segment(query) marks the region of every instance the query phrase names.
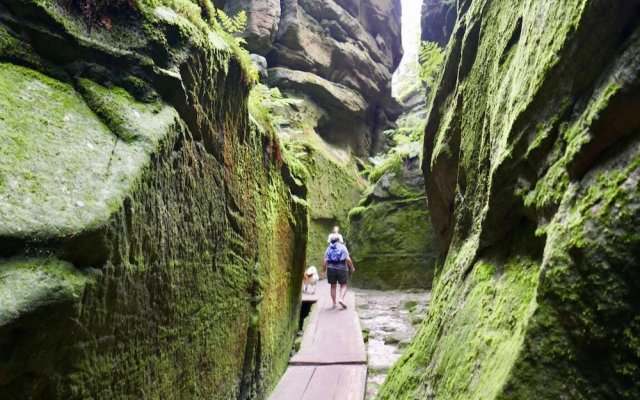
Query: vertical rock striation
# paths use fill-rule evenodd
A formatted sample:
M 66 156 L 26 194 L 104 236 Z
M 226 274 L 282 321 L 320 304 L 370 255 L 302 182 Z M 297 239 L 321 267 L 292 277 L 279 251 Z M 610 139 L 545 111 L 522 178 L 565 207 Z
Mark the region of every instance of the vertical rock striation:
M 215 33 L 165 7 L 113 11 L 109 29 L 86 26 L 84 21 L 59 2 L 6 0 L 0 8 L 0 398 L 252 398 L 264 396 L 286 366 L 298 322 L 299 288 L 305 255 L 307 211 L 292 178 L 287 165 L 283 165 L 275 139 L 250 123 L 247 111 L 248 78 L 231 47 Z
M 423 167 L 432 222 L 442 245 L 444 259 L 436 278 L 429 313 L 414 342 L 390 373 L 380 392 L 381 399 L 636 399 L 640 397 L 640 297 L 637 292 L 640 285 L 640 189 L 640 2 L 592 0 L 568 1 L 500 1 L 476 0 L 459 2 L 459 17 L 453 32 L 439 86 L 427 120 Z

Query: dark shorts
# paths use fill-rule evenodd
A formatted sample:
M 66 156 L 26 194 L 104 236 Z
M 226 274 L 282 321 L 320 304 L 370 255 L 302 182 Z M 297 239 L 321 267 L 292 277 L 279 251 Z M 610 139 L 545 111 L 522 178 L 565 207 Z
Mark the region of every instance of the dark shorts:
M 346 284 L 348 279 L 348 275 L 347 270 L 338 269 L 332 268 L 327 268 L 327 279 L 329 284 L 334 284 L 338 283 L 342 285 L 342 284 Z

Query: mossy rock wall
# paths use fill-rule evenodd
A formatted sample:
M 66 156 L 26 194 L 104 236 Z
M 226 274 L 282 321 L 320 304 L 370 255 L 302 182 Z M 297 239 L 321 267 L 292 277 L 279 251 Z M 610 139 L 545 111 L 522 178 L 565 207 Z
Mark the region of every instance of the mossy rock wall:
M 231 49 L 212 32 L 204 31 L 168 8 L 141 8 L 112 15 L 112 29 L 88 28 L 80 18 L 57 3 L 45 1 L 5 1 L 0 11 L 0 244 L 0 399 L 124 398 L 263 398 L 285 370 L 298 323 L 301 280 L 305 257 L 307 210 L 304 201 L 291 194 L 289 170 L 278 158 L 274 139 L 248 122 L 246 76 Z
M 310 215 L 308 248 L 307 257 L 307 264 L 319 267 L 322 263 L 325 251 L 328 245 L 327 240 L 329 234 L 335 225 L 341 226 L 343 235 L 348 227 L 348 211 L 358 203 L 364 184 L 352 162 L 348 162 L 343 165 L 327 154 L 317 149 L 312 149 L 307 165 L 310 172 L 310 178 L 308 182 Z
M 419 157 L 398 157 L 396 163 L 371 187 L 366 192 L 359 205 L 349 212 L 349 225 L 347 239 L 352 259 L 356 266 L 356 273 L 351 276 L 350 283 L 358 287 L 385 290 L 419 288 L 431 288 L 436 261 L 438 254 L 434 232 L 429 219 L 424 183 L 419 166 Z
M 357 205 L 367 185 L 366 180 L 360 176 L 353 150 L 347 146 L 340 147 L 329 143 L 318 134 L 317 129 L 320 120 L 331 117 L 303 92 L 286 91 L 286 96 L 297 103 L 292 106 L 282 107 L 276 111 L 288 122 L 281 126 L 280 135 L 282 141 L 289 150 L 288 154 L 294 158 L 292 161 L 302 173 L 306 185 L 309 210 L 309 227 L 306 264 L 320 268 L 328 244 L 327 239 L 334 226 L 338 225 L 345 236 L 348 226 L 348 212 Z
M 431 220 L 443 248 L 428 315 L 411 345 L 390 372 L 378 395 L 382 399 L 445 399 L 449 400 L 536 399 L 640 399 L 640 268 L 640 190 L 640 22 L 638 1 L 499 1 L 477 0 L 458 2 L 459 17 L 450 42 L 441 79 L 426 123 L 424 168 Z

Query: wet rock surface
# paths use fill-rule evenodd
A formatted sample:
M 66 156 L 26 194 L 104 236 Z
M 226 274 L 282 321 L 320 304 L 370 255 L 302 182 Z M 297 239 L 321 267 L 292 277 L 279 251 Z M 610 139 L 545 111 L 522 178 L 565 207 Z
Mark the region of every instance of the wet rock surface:
M 366 342 L 368 361 L 368 371 L 366 395 L 366 399 L 374 399 L 380 386 L 384 380 L 390 367 L 401 355 L 414 336 L 418 325 L 426 313 L 431 295 L 430 291 L 385 291 L 358 289 L 354 289 L 356 296 L 356 305 Z
M 0 7 L 0 345 L 0 399 L 138 398 L 239 399 L 262 397 L 284 371 L 297 326 L 307 227 L 307 209 L 291 191 L 305 192 L 285 183 L 297 180 L 275 154 L 274 138 L 250 122 L 247 106 L 249 87 L 247 72 L 222 36 L 168 8 L 140 6 L 109 18 L 110 28 L 88 27 L 85 18 L 56 2 L 4 1 Z

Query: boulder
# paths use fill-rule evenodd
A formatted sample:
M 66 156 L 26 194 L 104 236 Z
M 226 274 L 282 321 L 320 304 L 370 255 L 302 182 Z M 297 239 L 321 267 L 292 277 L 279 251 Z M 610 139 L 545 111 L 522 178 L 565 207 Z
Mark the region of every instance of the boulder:
M 280 0 L 228 0 L 224 8 L 225 12 L 230 16 L 234 16 L 241 11 L 245 11 L 247 15 L 247 23 L 244 30 L 241 35 L 247 42 L 247 47 L 250 52 L 265 56 L 272 49 L 273 41 L 275 37 L 281 14 Z
M 278 27 L 270 31 L 269 46 L 264 44 L 266 36 L 255 39 L 249 33 L 245 34 L 251 50 L 261 55 L 265 54 L 270 68 L 278 67 L 313 74 L 325 80 L 357 92 L 365 101 L 365 110 L 363 116 L 358 116 L 364 123 L 355 120 L 348 134 L 355 138 L 349 141 L 366 145 L 355 149 L 359 155 L 368 155 L 377 151 L 381 132 L 387 127 L 378 125 L 380 120 L 395 121 L 396 111 L 387 112 L 388 108 L 393 107 L 391 96 L 391 75 L 397 66 L 402 55 L 400 40 L 400 5 L 398 0 L 391 2 L 372 0 L 360 2 L 301 0 L 284 0 L 282 4 Z M 250 12 L 259 2 L 246 1 L 241 4 L 231 1 L 226 7 L 239 7 Z M 314 99 L 320 106 L 331 108 L 332 104 L 323 104 L 323 98 Z M 255 31 L 250 21 L 246 32 Z M 272 49 L 267 53 L 261 50 L 268 47 Z
M 250 56 L 253 64 L 256 69 L 258 72 L 260 80 L 265 80 L 268 78 L 267 63 L 266 59 L 264 57 L 257 54 L 251 54 Z
M 267 83 L 287 91 L 299 92 L 312 98 L 338 119 L 343 117 L 355 119 L 362 119 L 366 110 L 367 105 L 365 101 L 358 92 L 341 85 L 332 82 L 312 73 L 305 72 L 278 67 L 268 69 L 268 78 Z
M 354 135 L 353 130 L 358 128 L 365 129 L 366 121 L 367 104 L 358 92 L 320 77 L 314 74 L 280 67 L 269 68 L 268 84 L 279 88 L 291 98 L 303 98 L 305 102 L 311 102 L 314 108 L 315 119 L 314 124 L 315 132 L 324 139 L 335 145 L 344 146 L 353 150 L 357 153 L 366 153 L 370 146 L 371 140 L 370 134 Z

